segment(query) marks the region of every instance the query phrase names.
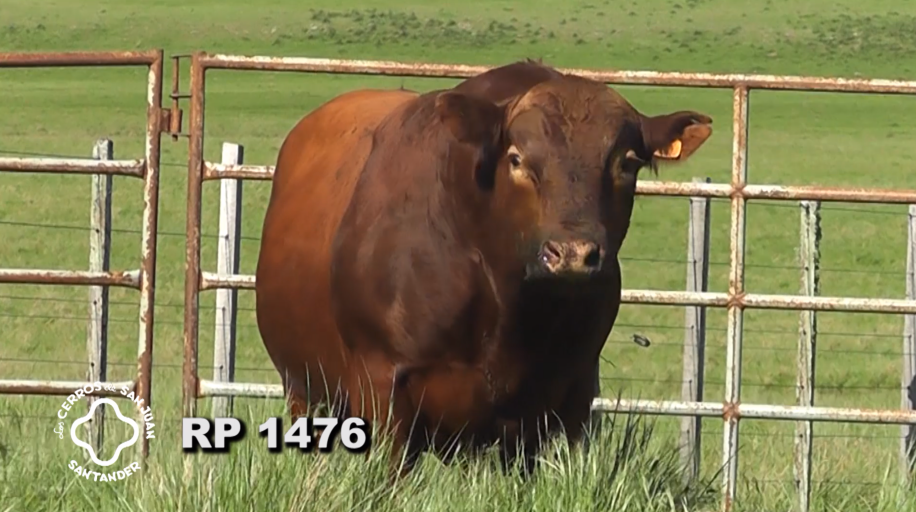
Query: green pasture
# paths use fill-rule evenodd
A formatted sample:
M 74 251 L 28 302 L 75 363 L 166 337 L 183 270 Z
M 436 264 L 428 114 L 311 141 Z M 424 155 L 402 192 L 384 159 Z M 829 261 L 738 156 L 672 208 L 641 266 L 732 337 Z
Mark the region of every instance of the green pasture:
M 530 56 L 560 67 L 759 73 L 916 79 L 916 4 L 902 0 L 834 1 L 746 0 L 470 0 L 463 2 L 388 0 L 294 2 L 83 0 L 1 0 L 0 51 L 165 49 L 167 55 L 203 50 L 220 53 L 376 59 L 499 65 Z M 70 456 L 52 431 L 61 398 L 0 397 L 0 511 L 67 510 L 559 510 L 711 510 L 717 508 L 722 424 L 714 418 L 704 422 L 703 481 L 681 490 L 674 470 L 677 418 L 648 418 L 651 440 L 625 430 L 623 416 L 593 457 L 557 454 L 537 480 L 526 483 L 502 476 L 484 464 L 444 469 L 432 461 L 398 493 L 387 487 L 379 458 L 363 469 L 363 458 L 268 454 L 255 431 L 268 415 L 283 415 L 281 402 L 237 399 L 236 414 L 248 422 L 247 441 L 222 460 L 198 455 L 185 467 L 179 450 L 187 142 L 162 138 L 162 154 L 152 407 L 158 419 L 149 473 L 122 486 L 81 481 L 65 468 Z M 752 91 L 748 174 L 754 183 L 913 188 L 916 153 L 913 97 Z M 145 72 L 141 69 L 0 69 L 0 156 L 89 156 L 95 139 L 112 138 L 116 158 L 142 158 L 145 121 Z M 207 75 L 205 157 L 218 162 L 222 141 L 244 144 L 247 164 L 272 164 L 286 131 L 305 113 L 337 94 L 360 87 L 441 88 L 457 81 L 213 70 Z M 88 264 L 89 177 L 0 174 L 0 267 L 86 269 Z M 86 288 L 2 285 L 0 289 L 0 379 L 85 379 Z M 902 316 L 824 312 L 818 316 L 817 405 L 892 409 L 900 404 Z M 907 207 L 829 203 L 823 205 L 822 294 L 832 296 L 903 298 Z M 905 510 L 895 497 L 900 427 L 816 423 L 814 467 L 815 510 Z M 680 397 L 684 308 L 625 305 L 603 354 L 603 395 L 664 399 Z M 625 288 L 684 290 L 688 202 L 682 198 L 639 197 L 622 257 Z M 746 311 L 742 402 L 794 404 L 798 312 Z M 793 506 L 793 422 L 745 420 L 741 423 L 739 510 L 787 510 Z M 731 92 L 727 90 L 620 86 L 621 93 L 647 115 L 691 108 L 714 118 L 714 135 L 689 163 L 661 169 L 659 179 L 683 181 L 705 176 L 727 182 L 731 165 Z M 793 202 L 754 202 L 748 208 L 747 290 L 760 293 L 798 293 L 801 274 L 797 262 L 799 208 Z M 142 191 L 139 179 L 114 179 L 112 269 L 139 268 Z M 111 289 L 109 380 L 129 379 L 136 370 L 138 293 Z M 238 381 L 279 382 L 257 335 L 252 292 L 240 292 Z M 241 272 L 253 274 L 269 182 L 245 182 Z M 724 398 L 725 313 L 709 310 L 706 399 Z M 711 291 L 727 291 L 729 204 L 712 202 Z M 219 185 L 204 184 L 202 261 L 206 270 L 215 270 Z M 201 296 L 201 374 L 211 375 L 214 293 Z M 634 333 L 651 339 L 648 349 L 631 342 Z M 632 456 L 619 472 L 612 461 Z

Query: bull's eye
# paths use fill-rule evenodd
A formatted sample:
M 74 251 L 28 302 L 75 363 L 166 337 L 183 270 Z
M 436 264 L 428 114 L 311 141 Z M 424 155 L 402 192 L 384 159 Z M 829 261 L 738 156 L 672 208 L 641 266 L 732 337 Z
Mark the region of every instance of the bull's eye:
M 513 168 L 517 168 L 521 166 L 521 162 L 522 158 L 520 154 L 513 145 L 508 152 L 508 156 L 510 164 Z
M 517 184 L 528 186 L 532 184 L 537 185 L 537 177 L 532 173 L 530 169 L 526 169 L 522 164 L 522 157 L 516 146 L 513 145 L 508 149 L 507 154 L 508 160 L 510 164 L 509 175 L 512 181 Z

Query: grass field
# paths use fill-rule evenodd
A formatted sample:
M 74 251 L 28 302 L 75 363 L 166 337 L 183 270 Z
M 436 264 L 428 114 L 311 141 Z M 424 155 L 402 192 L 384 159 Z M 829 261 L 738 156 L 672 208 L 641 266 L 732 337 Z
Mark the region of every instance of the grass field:
M 916 4 L 900 0 L 813 0 L 804 4 L 787 0 L 572 0 L 562 2 L 367 0 L 360 2 L 279 0 L 268 5 L 239 1 L 3 0 L 0 10 L 0 51 L 165 49 L 168 55 L 196 50 L 230 53 L 498 64 L 529 56 L 562 67 L 765 73 L 916 79 Z M 673 469 L 677 418 L 648 419 L 652 431 L 625 429 L 623 417 L 587 461 L 560 451 L 537 480 L 526 483 L 503 477 L 484 463 L 445 469 L 433 461 L 395 493 L 384 481 L 384 463 L 375 457 L 367 465 L 342 451 L 330 458 L 268 454 L 255 429 L 268 415 L 284 415 L 280 402 L 238 399 L 236 414 L 248 422 L 248 439 L 223 460 L 199 455 L 183 468 L 180 449 L 180 383 L 187 145 L 163 139 L 153 404 L 157 422 L 149 474 L 120 487 L 75 479 L 52 431 L 60 398 L 0 397 L 0 511 L 75 510 L 558 510 L 685 510 L 716 508 L 721 458 L 721 421 L 704 422 L 704 481 L 682 490 Z M 913 98 L 757 91 L 751 93 L 750 180 L 757 183 L 914 187 Z M 145 87 L 143 70 L 0 70 L 0 154 L 88 156 L 97 137 L 113 138 L 116 158 L 139 158 L 143 145 Z M 244 144 L 247 164 L 272 164 L 285 133 L 303 114 L 338 93 L 365 86 L 438 88 L 456 81 L 216 71 L 208 74 L 205 158 L 218 161 L 222 140 Z M 0 267 L 86 269 L 88 250 L 89 178 L 3 174 L 0 178 Z M 0 378 L 82 379 L 85 375 L 86 289 L 5 285 L 0 288 Z M 901 316 L 832 313 L 819 315 L 817 405 L 890 408 L 899 407 Z M 821 293 L 832 296 L 903 297 L 904 287 L 906 207 L 824 204 Z M 815 510 L 916 510 L 916 503 L 899 504 L 895 485 L 899 428 L 817 423 L 814 448 Z M 671 399 L 680 396 L 683 308 L 625 305 L 604 352 L 603 395 Z M 641 196 L 637 202 L 622 261 L 625 288 L 684 289 L 687 200 Z M 797 312 L 746 312 L 743 403 L 794 404 Z M 792 507 L 792 423 L 744 420 L 741 428 L 739 510 L 786 510 Z M 798 207 L 790 203 L 752 202 L 748 210 L 747 289 L 754 292 L 797 293 L 800 274 L 796 260 Z M 731 93 L 726 90 L 619 87 L 646 114 L 693 108 L 714 117 L 715 134 L 689 164 L 662 170 L 661 178 L 687 181 L 699 175 L 727 182 L 731 155 Z M 115 178 L 112 269 L 138 268 L 142 195 L 138 180 Z M 111 293 L 109 380 L 129 379 L 136 368 L 137 293 L 114 289 Z M 240 292 L 238 380 L 278 382 L 255 329 L 253 293 Z M 241 272 L 253 273 L 269 183 L 249 182 L 245 185 Z M 723 310 L 710 310 L 707 356 L 707 400 L 723 397 L 725 317 Z M 715 201 L 712 208 L 711 291 L 727 291 L 728 203 Z M 204 189 L 204 266 L 215 269 L 218 185 Z M 202 295 L 201 362 L 212 360 L 214 294 Z M 635 332 L 653 340 L 645 349 L 629 340 Z

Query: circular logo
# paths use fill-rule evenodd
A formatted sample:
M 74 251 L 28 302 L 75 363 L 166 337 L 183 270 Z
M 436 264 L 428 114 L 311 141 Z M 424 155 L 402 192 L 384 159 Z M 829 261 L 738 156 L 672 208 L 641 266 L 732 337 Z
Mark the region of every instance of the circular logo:
M 133 460 L 121 460 L 122 452 L 137 443 L 144 430 L 146 439 L 154 439 L 154 418 L 150 407 L 145 405 L 142 399 L 126 387 L 120 388 L 120 394 L 131 401 L 140 413 L 145 430 L 138 421 L 122 413 L 117 403 L 109 398 L 95 397 L 84 416 L 75 417 L 78 404 L 84 399 L 101 390 L 116 391 L 111 384 L 96 382 L 76 389 L 73 394 L 69 395 L 56 414 L 60 420 L 53 431 L 62 440 L 68 440 L 81 449 L 86 458 L 82 463 L 70 459 L 68 467 L 80 477 L 96 482 L 111 482 L 124 480 L 141 469 L 139 463 Z M 117 430 L 111 438 L 109 446 L 117 446 L 107 459 L 89 442 L 87 429 L 80 427 L 92 420 L 98 408 L 104 408 L 113 413 L 113 417 L 126 425 L 126 436 Z M 66 421 L 70 423 L 69 428 L 65 426 Z

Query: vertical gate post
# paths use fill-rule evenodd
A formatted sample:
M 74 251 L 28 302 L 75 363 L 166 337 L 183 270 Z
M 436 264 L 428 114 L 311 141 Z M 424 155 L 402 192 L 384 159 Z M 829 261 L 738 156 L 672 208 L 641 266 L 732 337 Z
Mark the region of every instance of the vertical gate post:
M 89 254 L 89 270 L 95 272 L 106 272 L 110 270 L 112 195 L 112 174 L 93 174 L 91 178 L 91 196 Z M 87 332 L 87 348 L 89 364 L 87 375 L 87 382 L 107 381 L 108 326 L 109 316 L 109 287 L 105 285 L 89 286 L 89 320 Z M 104 407 L 97 407 L 87 425 L 91 445 L 98 454 L 101 450 L 104 436 Z M 113 160 L 113 144 L 111 140 L 101 139 L 96 141 L 93 150 L 93 158 L 97 160 Z M 87 405 L 90 409 L 97 398 L 93 395 L 87 395 Z
M 801 201 L 799 260 L 802 268 L 800 295 L 815 296 L 820 294 L 819 273 L 821 229 L 820 201 Z M 799 311 L 799 338 L 798 343 L 796 397 L 798 405 L 810 407 L 814 405 L 816 341 L 817 335 L 817 311 Z M 798 421 L 796 425 L 794 448 L 794 473 L 800 512 L 808 512 L 810 506 L 813 429 L 813 421 Z
M 902 394 L 902 401 L 901 408 L 905 410 L 916 410 L 916 315 L 905 315 L 903 343 L 903 351 L 904 358 L 901 388 Z M 910 300 L 916 300 L 916 205 L 910 205 L 907 225 L 908 235 L 907 239 L 906 280 L 906 297 Z M 911 487 L 914 483 L 913 478 L 916 467 L 916 425 L 902 425 L 901 450 L 900 458 L 903 481 Z
M 220 183 L 219 232 L 217 274 L 222 275 L 238 274 L 239 270 L 241 226 L 242 189 L 243 181 L 238 179 L 222 179 Z M 237 300 L 238 290 L 221 288 L 216 291 L 216 302 L 214 350 L 214 382 L 233 382 L 235 378 Z M 243 163 L 243 146 L 231 143 L 222 143 L 222 164 L 239 165 Z M 222 417 L 232 413 L 232 396 L 213 397 L 213 418 Z
M 746 197 L 739 192 L 731 196 L 730 232 L 729 303 L 727 307 L 725 392 L 724 403 L 723 453 L 722 512 L 731 512 L 737 492 L 739 432 L 740 414 L 736 406 L 741 402 L 741 381 L 744 307 L 740 298 L 744 295 L 745 280 L 746 226 Z M 749 90 L 746 85 L 738 85 L 733 90 L 733 141 L 731 187 L 737 191 L 743 190 L 747 183 L 748 174 Z
M 197 416 L 197 400 L 199 392 L 199 374 L 198 370 L 199 342 L 198 332 L 199 324 L 200 247 L 202 180 L 203 178 L 203 151 L 205 71 L 200 62 L 202 52 L 196 52 L 191 55 L 190 83 L 189 88 L 190 102 L 187 197 L 184 307 L 183 337 L 184 353 L 182 369 L 182 415 L 188 417 Z
M 705 197 L 690 197 L 689 202 L 689 211 L 686 291 L 691 292 L 708 292 L 710 236 L 710 221 L 711 201 Z M 681 400 L 687 402 L 703 402 L 704 390 L 706 323 L 706 306 L 687 306 L 685 310 L 685 337 L 683 351 L 683 372 Z M 701 432 L 702 416 L 685 416 L 681 418 L 680 439 L 681 463 L 686 481 L 691 481 L 699 477 L 701 458 Z M 712 179 L 693 178 L 693 182 L 701 182 L 710 183 Z

